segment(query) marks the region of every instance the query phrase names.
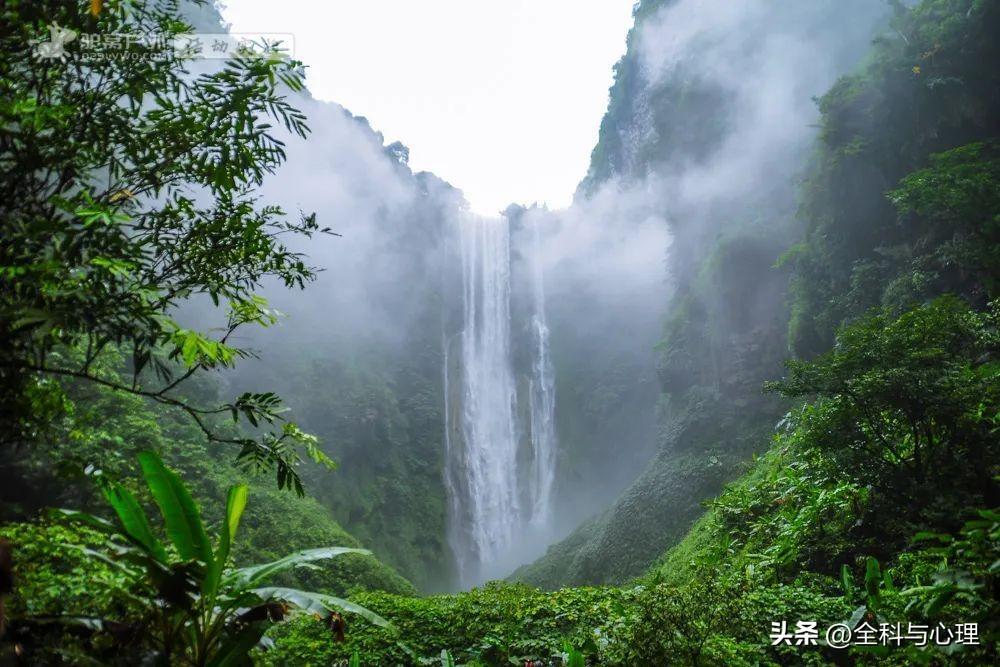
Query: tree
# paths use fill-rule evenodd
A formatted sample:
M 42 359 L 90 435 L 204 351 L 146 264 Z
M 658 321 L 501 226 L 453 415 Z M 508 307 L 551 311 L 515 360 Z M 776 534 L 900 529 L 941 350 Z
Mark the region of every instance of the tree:
M 162 45 L 193 28 L 181 21 L 178 0 L 107 2 L 96 17 L 85 2 L 47 1 L 4 5 L 0 66 L 0 221 L 4 241 L 0 249 L 0 414 L 0 442 L 28 442 L 45 419 L 41 378 L 54 375 L 82 378 L 184 409 L 212 441 L 239 445 L 241 459 L 261 467 L 275 467 L 279 486 L 302 489 L 295 467 L 299 445 L 315 460 L 329 464 L 311 439 L 290 423 L 257 439 L 222 435 L 209 424 L 211 414 L 226 413 L 255 427 L 280 421 L 280 399 L 270 392 L 245 393 L 226 405 L 200 406 L 178 392 L 184 380 L 199 372 L 229 366 L 252 352 L 232 345 L 231 336 L 242 325 L 271 325 L 277 316 L 256 292 L 266 278 L 301 289 L 316 273 L 282 238 L 323 233 L 313 214 L 290 220 L 280 208 L 259 202 L 254 190 L 286 157 L 274 122 L 301 138 L 309 132 L 303 115 L 289 103 L 285 93 L 302 90 L 303 68 L 268 45 L 238 55 L 212 71 L 192 73 L 181 52 Z M 183 327 L 173 319 L 179 305 L 194 297 L 206 297 L 227 312 L 225 327 L 211 333 Z M 114 346 L 127 356 L 129 380 L 123 382 L 95 370 L 99 356 Z M 112 35 L 134 37 L 117 53 L 105 44 L 99 58 L 90 58 L 82 45 Z M 59 55 L 50 48 L 56 35 L 73 36 Z
M 946 277 L 945 287 L 983 300 L 997 297 L 1000 292 L 1000 171 L 1000 142 L 993 140 L 967 145 L 930 157 L 930 167 L 908 174 L 888 196 L 900 214 L 900 221 L 919 241 L 915 243 L 928 253 L 926 257 L 918 256 L 913 263 L 913 271 L 932 272 Z
M 968 470 L 984 484 L 989 483 L 989 471 L 978 466 L 995 442 L 1000 419 L 1000 368 L 996 356 L 1000 348 L 997 308 L 979 313 L 954 296 L 945 296 L 895 317 L 888 311 L 879 311 L 839 330 L 835 348 L 813 361 L 790 361 L 788 378 L 768 384 L 768 388 L 789 397 L 816 397 L 815 403 L 805 406 L 801 421 L 803 440 L 813 446 L 848 457 L 846 470 L 866 483 L 884 483 L 899 470 L 920 483 L 932 473 L 943 478 L 947 471 Z

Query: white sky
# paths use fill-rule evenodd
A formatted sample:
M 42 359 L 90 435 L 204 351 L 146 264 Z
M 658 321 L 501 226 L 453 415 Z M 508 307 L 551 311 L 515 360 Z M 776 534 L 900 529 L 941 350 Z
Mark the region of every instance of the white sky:
M 398 139 L 410 148 L 410 165 L 416 170 L 430 170 L 462 190 L 476 211 L 492 214 L 510 203 L 546 202 L 552 208 L 568 205 L 575 187 L 585 173 L 612 82 L 612 66 L 624 52 L 633 0 L 224 0 L 223 14 L 234 32 L 289 32 L 295 36 L 295 57 L 308 65 L 308 85 L 314 97 L 338 102 L 369 121 L 390 142 Z

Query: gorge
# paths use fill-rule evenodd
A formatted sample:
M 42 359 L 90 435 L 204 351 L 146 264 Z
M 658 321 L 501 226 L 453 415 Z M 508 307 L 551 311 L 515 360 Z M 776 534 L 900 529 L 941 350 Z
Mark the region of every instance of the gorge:
M 571 207 L 559 210 L 513 205 L 497 217 L 475 216 L 456 188 L 427 173 L 410 170 L 406 146 L 387 143 L 366 121 L 328 103 L 300 100 L 316 128 L 308 142 L 288 142 L 289 161 L 260 190 L 289 209 L 318 210 L 342 237 L 315 240 L 300 249 L 324 267 L 315 287 L 300 294 L 270 289 L 266 295 L 293 325 L 253 333 L 255 346 L 273 351 L 239 367 L 235 386 L 248 389 L 265 381 L 291 397 L 294 414 L 349 473 L 328 484 L 318 472 L 313 481 L 338 521 L 424 590 L 453 590 L 511 575 L 537 584 L 588 583 L 638 575 L 686 526 L 780 416 L 781 404 L 760 397 L 760 382 L 781 372 L 788 275 L 773 264 L 796 233 L 795 184 L 804 171 L 819 111 L 811 101 L 860 57 L 886 10 L 866 0 L 815 3 L 790 11 L 765 0 L 736 4 L 683 1 L 640 3 L 588 172 Z M 713 414 L 729 436 L 689 422 Z M 561 573 L 558 581 L 541 574 L 550 568 Z M 529 566 L 553 544 L 553 554 Z M 744 417 L 730 413 L 737 401 Z M 690 445 L 675 444 L 687 432 Z
M 6 7 L 0 83 L 13 101 L 0 103 L 0 226 L 0 483 L 0 664 L 48 664 L 574 666 L 993 665 L 1000 659 L 1000 113 L 1000 0 L 639 0 L 584 176 L 564 209 L 526 202 L 480 216 L 456 183 L 413 167 L 408 146 L 386 138 L 368 119 L 309 92 L 305 62 L 240 52 L 232 60 L 84 59 L 81 50 L 141 27 L 168 33 L 227 31 L 219 3 L 175 0 L 91 4 L 43 0 Z M 930 628 L 949 641 L 878 646 L 782 641 L 788 633 L 833 626 L 860 632 L 865 625 Z M 30 57 L 39 41 L 68 30 L 88 37 L 66 43 L 66 59 Z M 388 65 L 418 75 L 405 55 L 420 46 L 417 26 Z M 528 113 L 545 103 L 530 95 L 519 102 Z M 476 157 L 498 174 L 495 154 Z

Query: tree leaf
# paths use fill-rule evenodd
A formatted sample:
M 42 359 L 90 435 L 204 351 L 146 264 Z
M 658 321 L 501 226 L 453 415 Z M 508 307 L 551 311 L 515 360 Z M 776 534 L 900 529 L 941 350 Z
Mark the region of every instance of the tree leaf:
M 847 564 L 843 564 L 841 570 L 841 581 L 845 597 L 851 598 L 854 593 L 854 586 L 853 577 Z
M 865 588 L 870 601 L 878 601 L 880 594 L 880 588 L 882 581 L 882 577 L 878 560 L 872 557 L 868 557 L 866 561 Z
M 268 623 L 253 623 L 246 626 L 239 632 L 225 641 L 219 648 L 212 659 L 206 663 L 208 667 L 227 667 L 247 664 L 247 657 L 249 653 L 261 640 L 268 627 Z

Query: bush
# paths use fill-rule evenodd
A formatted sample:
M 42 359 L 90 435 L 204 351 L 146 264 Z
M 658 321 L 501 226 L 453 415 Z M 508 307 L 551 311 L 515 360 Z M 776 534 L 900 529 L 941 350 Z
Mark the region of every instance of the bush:
M 523 664 L 530 660 L 551 660 L 554 655 L 562 654 L 565 641 L 593 661 L 611 628 L 622 622 L 632 607 L 637 591 L 614 588 L 568 588 L 545 593 L 528 586 L 493 583 L 465 593 L 419 598 L 408 598 L 382 593 L 365 593 L 354 596 L 352 600 L 390 619 L 396 630 L 375 628 L 365 625 L 349 626 L 344 643 L 338 643 L 324 625 L 306 617 L 273 629 L 274 648 L 257 657 L 265 665 L 327 665 L 346 660 L 357 650 L 363 665 L 401 664 L 419 664 L 419 659 L 426 658 L 436 665 L 442 651 L 447 649 L 459 664 L 479 661 L 490 665 Z

